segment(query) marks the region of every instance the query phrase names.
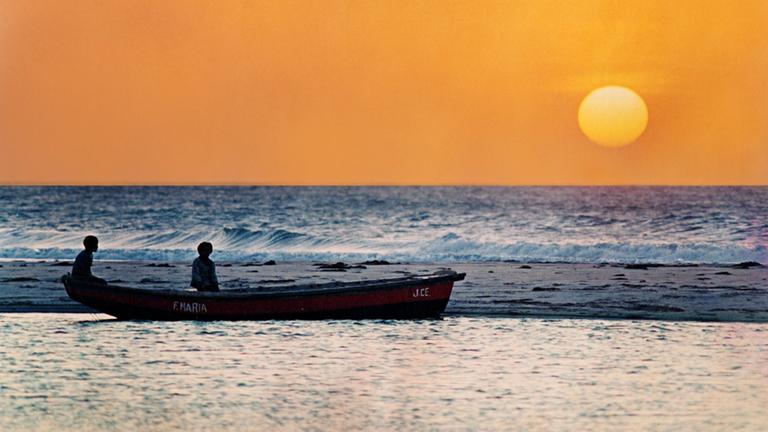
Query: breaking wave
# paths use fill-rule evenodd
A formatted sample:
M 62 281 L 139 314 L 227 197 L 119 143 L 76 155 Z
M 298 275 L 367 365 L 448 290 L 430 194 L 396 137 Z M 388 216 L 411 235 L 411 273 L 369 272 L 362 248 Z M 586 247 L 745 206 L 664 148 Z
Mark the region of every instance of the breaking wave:
M 596 263 L 695 263 L 724 264 L 752 261 L 768 264 L 768 248 L 762 244 L 752 247 L 703 243 L 614 243 L 608 242 L 586 243 L 550 243 L 525 241 L 495 242 L 480 241 L 451 232 L 429 239 L 414 237 L 395 239 L 366 238 L 352 234 L 323 237 L 284 229 L 264 230 L 252 230 L 245 228 L 223 228 L 213 233 L 203 232 L 170 231 L 158 233 L 124 233 L 114 238 L 103 238 L 97 258 L 112 260 L 182 261 L 194 259 L 196 245 L 203 240 L 214 243 L 216 259 L 233 261 L 274 259 L 286 261 L 320 261 L 382 259 L 410 262 L 463 262 L 496 261 Z M 78 253 L 84 233 L 45 231 L 0 230 L 0 259 L 70 259 Z
M 80 249 L 84 234 L 97 234 L 101 241 L 100 259 L 139 260 L 188 260 L 194 257 L 197 243 L 211 240 L 218 260 L 272 259 L 293 261 L 379 259 L 416 262 L 515 260 L 537 262 L 621 262 L 726 264 L 747 261 L 768 262 L 768 187 L 691 188 L 687 187 L 518 187 L 490 188 L 462 187 L 325 187 L 0 187 L 0 258 L 69 259 Z

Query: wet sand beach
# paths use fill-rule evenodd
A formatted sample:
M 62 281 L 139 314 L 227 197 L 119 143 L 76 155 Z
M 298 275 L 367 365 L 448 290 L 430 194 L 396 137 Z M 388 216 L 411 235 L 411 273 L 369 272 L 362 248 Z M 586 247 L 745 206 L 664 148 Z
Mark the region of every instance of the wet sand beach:
M 347 263 L 347 268 L 322 268 L 316 263 L 223 262 L 219 262 L 217 269 L 223 290 L 230 289 L 390 278 L 413 274 L 426 274 L 448 268 L 467 273 L 467 279 L 456 284 L 445 315 L 472 316 L 508 316 L 655 319 L 671 320 L 768 322 L 768 269 L 757 265 L 685 266 L 640 265 L 511 263 L 507 262 L 418 264 Z M 59 278 L 71 269 L 69 261 L 17 261 L 0 262 L 0 312 L 92 312 L 87 308 L 67 298 Z M 97 261 L 93 272 L 113 284 L 153 289 L 187 289 L 189 284 L 190 264 L 179 262 L 149 262 Z

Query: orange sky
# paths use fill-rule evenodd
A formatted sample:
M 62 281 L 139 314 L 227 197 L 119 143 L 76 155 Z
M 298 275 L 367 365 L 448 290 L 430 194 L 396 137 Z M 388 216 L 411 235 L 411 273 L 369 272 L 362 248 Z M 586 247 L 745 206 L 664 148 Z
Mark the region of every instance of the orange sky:
M 768 184 L 768 1 L 649 0 L 511 1 L 246 1 L 0 0 L 0 183 L 99 183 L 396 184 Z M 611 84 L 629 86 L 647 100 L 649 127 L 636 143 L 622 148 L 603 148 L 587 140 L 577 126 L 577 110 L 581 99 L 595 87 Z

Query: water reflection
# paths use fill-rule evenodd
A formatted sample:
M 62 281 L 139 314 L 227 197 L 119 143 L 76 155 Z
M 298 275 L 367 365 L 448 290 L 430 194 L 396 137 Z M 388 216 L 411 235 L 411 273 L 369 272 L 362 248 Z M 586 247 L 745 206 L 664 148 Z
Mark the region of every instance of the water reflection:
M 462 429 L 655 429 L 698 430 L 702 429 L 757 430 L 768 428 L 768 369 L 768 327 L 764 324 L 723 324 L 672 322 L 471 318 L 451 317 L 441 321 L 195 322 L 123 322 L 80 315 L 12 314 L 0 316 L 3 343 L 0 353 L 0 422 L 4 430 L 181 429 L 189 430 L 244 429 L 339 430 Z

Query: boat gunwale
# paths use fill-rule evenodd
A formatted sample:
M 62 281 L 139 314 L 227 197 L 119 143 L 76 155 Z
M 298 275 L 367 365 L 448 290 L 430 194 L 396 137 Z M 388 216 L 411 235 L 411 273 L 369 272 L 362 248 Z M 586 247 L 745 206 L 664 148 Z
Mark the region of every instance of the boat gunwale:
M 333 294 L 341 294 L 379 290 L 399 289 L 403 287 L 429 285 L 444 282 L 453 282 L 463 280 L 467 274 L 450 270 L 426 275 L 418 275 L 399 278 L 344 282 L 332 282 L 320 284 L 308 284 L 245 288 L 212 292 L 202 291 L 163 289 L 159 290 L 143 288 L 138 288 L 115 285 L 101 285 L 75 279 L 68 275 L 62 278 L 64 284 L 76 289 L 72 283 L 79 286 L 86 286 L 90 289 L 99 289 L 115 293 L 153 296 L 151 297 L 202 299 L 210 300 L 223 299 L 273 298 L 278 297 L 297 297 Z

